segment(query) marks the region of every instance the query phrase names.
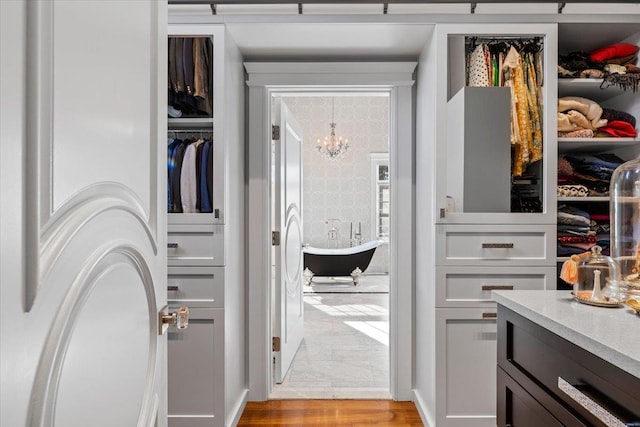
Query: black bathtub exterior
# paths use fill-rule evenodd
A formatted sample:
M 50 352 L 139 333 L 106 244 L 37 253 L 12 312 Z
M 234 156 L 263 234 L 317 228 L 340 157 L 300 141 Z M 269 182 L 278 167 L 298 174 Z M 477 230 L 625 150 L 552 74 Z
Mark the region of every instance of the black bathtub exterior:
M 304 253 L 304 268 L 308 268 L 312 272 L 314 276 L 326 276 L 330 277 L 339 276 L 350 276 L 357 267 L 363 272 L 368 268 L 376 248 L 377 247 L 353 254 L 343 254 L 335 255 L 331 254 L 321 255 Z

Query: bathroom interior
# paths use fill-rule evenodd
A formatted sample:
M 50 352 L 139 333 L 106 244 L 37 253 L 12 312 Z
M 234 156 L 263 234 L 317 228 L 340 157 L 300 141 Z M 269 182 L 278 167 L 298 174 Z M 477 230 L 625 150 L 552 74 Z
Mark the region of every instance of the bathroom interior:
M 389 199 L 390 195 L 389 152 L 389 93 L 346 93 L 321 92 L 280 97 L 302 128 L 302 226 L 306 268 L 307 252 L 320 251 L 344 254 L 359 252 L 359 246 L 373 248 L 369 263 L 362 273 L 351 274 L 353 266 L 342 272 L 329 270 L 305 271 L 304 292 L 304 338 L 282 383 L 273 385 L 271 398 L 390 398 L 389 386 Z M 336 140 L 342 147 L 324 143 L 331 137 L 333 122 Z M 330 261 L 327 266 L 337 265 Z

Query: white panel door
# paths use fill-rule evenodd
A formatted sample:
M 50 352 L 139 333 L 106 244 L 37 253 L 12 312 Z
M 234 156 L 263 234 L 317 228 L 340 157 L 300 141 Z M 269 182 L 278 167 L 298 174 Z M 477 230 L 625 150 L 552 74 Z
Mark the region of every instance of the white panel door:
M 437 395 L 436 410 L 438 427 L 496 427 L 496 398 L 497 332 L 495 308 L 436 308 L 436 385 Z
M 166 1 L 129 1 L 16 0 L 0 2 L 1 14 L 1 187 L 1 308 L 2 394 L 0 424 L 4 426 L 62 426 L 67 427 L 166 426 L 166 336 L 159 335 L 158 313 L 166 303 L 166 208 L 165 195 L 166 87 Z
M 302 129 L 286 106 L 280 99 L 276 98 L 275 108 L 280 128 L 280 140 L 276 141 L 275 154 L 275 223 L 280 233 L 280 244 L 275 251 L 276 280 L 275 293 L 275 328 L 274 335 L 280 338 L 281 347 L 279 352 L 274 352 L 275 364 L 275 381 L 281 384 L 304 337 L 304 324 L 302 274 L 303 266 L 302 239 Z

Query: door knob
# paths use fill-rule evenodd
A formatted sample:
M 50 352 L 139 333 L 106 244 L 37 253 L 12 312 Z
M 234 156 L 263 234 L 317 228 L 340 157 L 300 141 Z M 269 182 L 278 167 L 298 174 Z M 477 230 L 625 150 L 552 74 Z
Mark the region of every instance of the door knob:
M 184 306 L 179 308 L 176 312 L 168 313 L 168 307 L 166 306 L 159 312 L 159 333 L 160 335 L 164 334 L 169 327 L 174 327 L 178 329 L 185 329 L 188 327 L 189 317 L 189 308 Z

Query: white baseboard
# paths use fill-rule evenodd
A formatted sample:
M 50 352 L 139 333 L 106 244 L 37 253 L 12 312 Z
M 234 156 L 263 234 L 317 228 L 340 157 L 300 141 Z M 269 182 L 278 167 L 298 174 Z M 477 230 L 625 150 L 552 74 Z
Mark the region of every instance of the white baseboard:
M 423 423 L 426 427 L 435 427 L 435 423 L 433 415 L 422 398 L 419 392 L 415 389 L 413 389 L 413 400 L 421 419 Z
M 240 397 L 233 408 L 228 415 L 227 420 L 226 426 L 230 427 L 234 427 L 238 424 L 246 405 L 248 398 L 248 389 L 244 389 L 242 392 Z

